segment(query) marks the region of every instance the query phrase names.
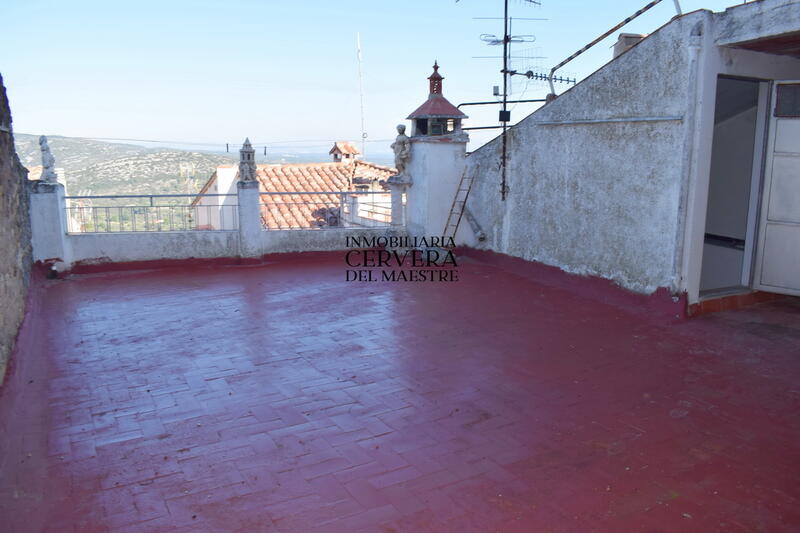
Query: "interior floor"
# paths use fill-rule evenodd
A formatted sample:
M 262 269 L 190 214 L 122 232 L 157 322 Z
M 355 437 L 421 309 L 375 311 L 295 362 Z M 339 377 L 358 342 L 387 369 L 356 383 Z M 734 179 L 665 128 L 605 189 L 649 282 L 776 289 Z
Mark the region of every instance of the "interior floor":
M 719 297 L 736 294 L 740 294 L 752 292 L 752 288 L 740 285 L 740 286 L 723 287 L 703 290 L 700 291 L 700 299 Z

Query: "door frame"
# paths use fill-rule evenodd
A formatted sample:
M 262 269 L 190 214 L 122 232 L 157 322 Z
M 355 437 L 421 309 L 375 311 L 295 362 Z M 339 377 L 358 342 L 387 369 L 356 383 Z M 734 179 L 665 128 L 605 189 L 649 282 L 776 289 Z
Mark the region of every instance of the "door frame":
M 745 243 L 740 280 L 743 289 L 754 288 L 756 259 L 760 234 L 760 211 L 761 207 L 770 127 L 770 113 L 774 80 L 756 77 L 724 74 L 718 73 L 716 79 L 732 79 L 758 83 L 759 87 L 756 120 L 749 200 L 748 204 Z M 705 181 L 706 191 L 702 229 L 699 233 L 700 244 L 699 249 L 700 255 L 696 265 L 698 282 L 702 276 L 702 271 L 705 235 L 706 219 L 708 212 L 708 195 L 710 188 L 710 160 L 713 147 L 713 127 L 712 136 L 708 142 L 709 150 L 708 154 L 709 160 L 708 175 Z M 716 89 L 715 91 L 714 107 L 716 107 Z M 701 289 L 698 283 L 698 293 Z
M 749 202 L 742 273 L 742 286 L 753 288 L 755 279 L 755 268 L 760 239 L 760 218 L 768 151 L 772 97 L 774 86 L 774 80 L 752 80 L 759 82 L 759 91 L 757 107 L 756 126 Z

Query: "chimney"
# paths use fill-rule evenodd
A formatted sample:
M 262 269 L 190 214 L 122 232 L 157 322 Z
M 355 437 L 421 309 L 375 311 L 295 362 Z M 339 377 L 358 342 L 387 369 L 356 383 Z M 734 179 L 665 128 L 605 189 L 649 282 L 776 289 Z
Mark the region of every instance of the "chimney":
M 342 163 L 353 163 L 360 154 L 360 152 L 353 143 L 345 141 L 336 141 L 329 152 L 329 154 L 333 156 L 333 162 Z
M 405 176 L 398 176 L 405 179 L 403 191 L 406 195 L 405 221 L 408 234 L 413 236 L 442 235 L 457 190 L 466 165 L 466 145 L 469 139 L 461 124 L 468 117 L 445 98 L 442 89 L 443 76 L 439 72 L 439 66 L 437 61 L 433 67 L 433 72 L 428 78 L 429 97 L 406 118 L 412 121 L 413 133 L 409 141 L 410 145 L 408 163 Z M 396 205 L 402 206 L 399 195 Z
M 619 33 L 618 39 L 613 48 L 613 58 L 617 57 L 635 45 L 648 36 L 647 34 Z

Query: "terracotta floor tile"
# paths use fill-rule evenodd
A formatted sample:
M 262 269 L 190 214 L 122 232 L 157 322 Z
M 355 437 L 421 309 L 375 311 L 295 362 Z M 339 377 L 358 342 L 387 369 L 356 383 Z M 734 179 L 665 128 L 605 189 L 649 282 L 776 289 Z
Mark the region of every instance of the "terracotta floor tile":
M 781 299 L 680 321 L 646 298 L 628 295 L 606 283 L 485 257 L 462 258 L 458 284 L 344 283 L 344 262 L 331 253 L 281 256 L 262 266 L 166 269 L 74 275 L 63 280 L 34 279 L 32 302 L 0 401 L 0 532 L 59 531 L 123 532 L 426 531 L 796 531 L 800 526 L 800 412 L 797 407 L 800 376 L 800 304 Z

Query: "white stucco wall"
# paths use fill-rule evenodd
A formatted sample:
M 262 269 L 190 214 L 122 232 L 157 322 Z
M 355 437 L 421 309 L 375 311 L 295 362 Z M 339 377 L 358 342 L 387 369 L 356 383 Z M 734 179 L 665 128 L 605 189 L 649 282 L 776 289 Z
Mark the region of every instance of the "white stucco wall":
M 31 221 L 31 234 L 32 258 L 34 262 L 43 262 L 57 260 L 56 267 L 62 269 L 71 262 L 71 252 L 69 245 L 63 237 L 66 232 L 67 224 L 64 203 L 65 190 L 63 185 L 59 183 L 51 184 L 39 181 L 32 181 L 28 183 L 30 188 L 29 205 L 29 214 Z
M 407 189 L 407 227 L 409 234 L 419 236 L 438 236 L 442 235 L 458 184 L 464 169 L 467 135 L 463 133 L 454 135 L 423 137 L 411 137 L 411 155 L 408 172 L 414 182 Z
M 216 169 L 217 179 L 215 185 L 217 194 L 236 194 L 237 188 L 236 189 L 237 181 L 238 167 L 234 166 L 221 166 Z
M 631 289 L 643 292 L 676 285 L 674 263 L 681 208 L 681 178 L 685 170 L 688 105 L 694 68 L 687 45 L 692 30 L 703 15 L 694 13 L 669 24 L 512 128 L 508 134 L 507 201 L 500 201 L 500 137 L 468 156 L 467 166 L 477 176 L 467 205 L 487 234 L 486 243 L 479 244 L 460 234 L 465 243 L 559 267 L 567 271 L 609 278 Z
M 735 5 L 720 13 L 714 14 L 714 39 L 717 45 L 733 45 L 762 38 L 766 35 L 779 35 L 798 31 L 800 27 L 800 5 L 797 0 L 764 0 L 743 5 Z
M 800 79 L 800 61 L 791 57 L 731 48 L 742 42 L 800 30 L 800 2 L 796 0 L 766 0 L 716 13 L 697 11 L 673 20 L 646 39 L 513 127 L 508 133 L 508 200 L 500 201 L 500 138 L 492 141 L 467 157 L 467 169 L 477 177 L 467 205 L 489 237 L 479 244 L 468 231 L 459 231 L 459 242 L 561 267 L 565 271 L 602 276 L 632 290 L 647 293 L 664 286 L 676 293 L 688 293 L 690 303 L 698 300 L 710 169 L 716 82 L 719 74 L 770 79 Z
M 215 172 L 214 183 L 206 194 L 234 195 L 232 196 L 202 196 L 197 203 L 200 207 L 197 211 L 197 223 L 199 227 L 210 226 L 215 229 L 235 229 L 232 219 L 237 214 L 237 184 L 238 166 L 219 166 Z

